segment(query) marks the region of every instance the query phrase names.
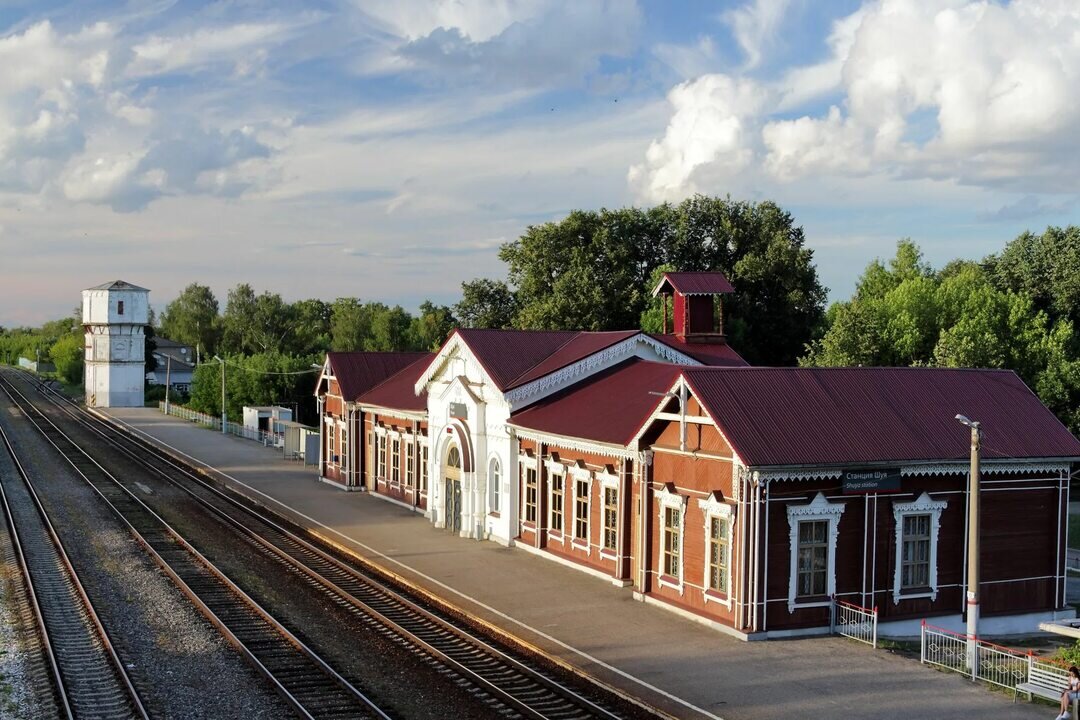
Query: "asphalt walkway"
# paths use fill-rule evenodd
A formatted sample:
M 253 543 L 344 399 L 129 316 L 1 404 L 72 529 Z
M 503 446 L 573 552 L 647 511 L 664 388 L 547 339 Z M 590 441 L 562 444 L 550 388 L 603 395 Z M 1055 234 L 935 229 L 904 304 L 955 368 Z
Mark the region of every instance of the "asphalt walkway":
M 1057 712 L 972 683 L 956 674 L 937 671 L 912 659 L 841 638 L 820 638 L 745 643 L 631 598 L 631 591 L 520 550 L 451 536 L 404 508 L 365 493 L 347 493 L 316 480 L 314 469 L 282 458 L 280 451 L 211 431 L 151 409 L 110 409 L 110 416 L 211 471 L 229 486 L 467 612 L 659 708 L 679 717 L 736 720 L 809 719 L 1050 718 Z

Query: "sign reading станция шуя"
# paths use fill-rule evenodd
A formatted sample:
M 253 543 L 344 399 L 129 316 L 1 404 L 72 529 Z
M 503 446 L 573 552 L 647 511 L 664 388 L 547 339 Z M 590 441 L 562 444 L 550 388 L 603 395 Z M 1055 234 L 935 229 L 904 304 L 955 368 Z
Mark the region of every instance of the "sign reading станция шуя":
M 842 493 L 847 494 L 856 494 L 878 492 L 898 492 L 900 488 L 900 468 L 879 468 L 877 469 L 856 469 L 844 471 L 842 475 Z

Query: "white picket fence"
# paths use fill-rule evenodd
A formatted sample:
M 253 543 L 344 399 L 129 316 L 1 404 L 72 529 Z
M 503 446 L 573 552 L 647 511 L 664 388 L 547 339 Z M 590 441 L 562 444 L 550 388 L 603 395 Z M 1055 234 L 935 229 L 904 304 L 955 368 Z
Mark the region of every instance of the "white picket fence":
M 832 621 L 832 630 L 834 634 L 839 634 L 852 639 L 869 644 L 876 649 L 877 642 L 878 608 L 866 608 L 833 598 Z
M 932 626 L 923 621 L 921 633 L 921 662 L 933 665 L 969 676 L 974 680 L 979 680 L 1016 691 L 1017 686 L 1028 681 L 1032 662 L 1038 662 L 1031 653 L 1004 647 L 976 638 L 974 642 L 974 658 L 969 657 L 969 641 L 967 635 Z
M 232 422 L 226 422 L 226 433 L 261 443 L 267 446 L 280 447 L 283 442 L 283 434 L 264 431 Z M 185 407 L 169 403 L 167 414 L 221 431 L 221 418 L 192 410 Z M 159 401 L 158 407 L 161 412 L 166 413 L 165 401 Z

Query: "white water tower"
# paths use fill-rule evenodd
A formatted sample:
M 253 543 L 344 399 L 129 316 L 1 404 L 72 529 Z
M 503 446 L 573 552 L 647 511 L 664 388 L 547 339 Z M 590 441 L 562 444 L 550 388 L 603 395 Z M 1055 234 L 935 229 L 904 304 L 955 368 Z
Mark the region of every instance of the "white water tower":
M 85 333 L 85 361 L 84 382 L 87 407 L 142 407 L 144 403 L 145 361 L 145 328 L 149 319 L 148 290 L 123 281 L 119 280 L 84 290 L 82 294 L 82 317 Z

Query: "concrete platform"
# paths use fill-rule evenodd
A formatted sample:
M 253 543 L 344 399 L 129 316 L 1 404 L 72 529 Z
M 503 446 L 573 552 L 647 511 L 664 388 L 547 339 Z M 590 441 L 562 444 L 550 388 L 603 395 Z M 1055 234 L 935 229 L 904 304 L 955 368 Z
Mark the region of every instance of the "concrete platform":
M 991 691 L 955 674 L 937 671 L 914 660 L 837 637 L 745 643 L 658 608 L 633 600 L 631 591 L 521 550 L 450 536 L 407 509 L 365 493 L 346 493 L 317 480 L 313 469 L 282 459 L 280 452 L 248 441 L 214 432 L 151 409 L 107 409 L 109 416 L 212 472 L 231 487 L 469 613 L 650 704 L 678 717 L 739 720 L 872 718 L 876 719 L 1045 718 L 1057 715 L 1051 707 L 1013 701 L 1012 695 Z

